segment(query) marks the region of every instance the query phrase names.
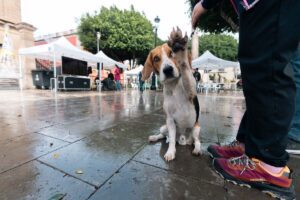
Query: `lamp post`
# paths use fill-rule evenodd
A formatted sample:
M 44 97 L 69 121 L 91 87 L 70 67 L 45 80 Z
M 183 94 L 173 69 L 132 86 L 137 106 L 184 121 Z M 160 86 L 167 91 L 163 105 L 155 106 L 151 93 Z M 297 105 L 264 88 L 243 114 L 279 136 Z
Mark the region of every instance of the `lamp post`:
M 97 54 L 99 51 L 99 44 L 101 36 L 101 33 L 99 32 L 97 32 Z
M 160 19 L 157 15 L 154 20 L 155 24 L 154 28 L 155 30 L 155 36 L 154 45 L 154 49 L 157 45 L 157 33 L 158 27 L 160 20 Z M 152 90 L 156 90 L 156 76 L 154 72 L 153 72 L 151 85 L 150 89 Z
M 98 71 L 99 82 L 98 85 L 99 83 L 98 90 L 100 93 L 101 91 L 101 67 L 100 63 L 97 63 Z M 98 53 L 100 49 L 99 46 L 101 35 L 101 33 L 99 32 L 97 32 L 97 53 Z

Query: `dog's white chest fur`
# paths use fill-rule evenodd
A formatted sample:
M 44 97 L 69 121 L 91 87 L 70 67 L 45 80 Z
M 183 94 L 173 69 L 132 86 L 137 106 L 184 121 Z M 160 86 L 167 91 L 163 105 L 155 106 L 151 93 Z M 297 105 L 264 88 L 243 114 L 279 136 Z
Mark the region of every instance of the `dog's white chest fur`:
M 196 113 L 194 105 L 189 101 L 185 91 L 182 84 L 182 80 L 179 80 L 177 84 L 173 86 L 169 87 L 165 87 L 164 94 L 164 109 L 166 113 L 168 118 L 172 118 L 175 122 L 177 128 L 182 129 L 186 129 L 191 128 L 195 125 L 196 119 Z M 172 90 L 169 89 L 174 89 Z

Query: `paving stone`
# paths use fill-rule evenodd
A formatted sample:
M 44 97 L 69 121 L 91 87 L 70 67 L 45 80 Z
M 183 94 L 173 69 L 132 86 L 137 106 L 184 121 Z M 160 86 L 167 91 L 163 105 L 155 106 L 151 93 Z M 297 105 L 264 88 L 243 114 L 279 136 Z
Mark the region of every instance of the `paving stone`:
M 148 199 L 167 200 L 165 199 L 176 200 L 180 200 L 187 199 L 191 200 L 208 199 L 216 199 L 220 200 L 225 199 L 226 193 L 224 189 L 220 186 L 213 185 L 208 183 L 200 182 L 196 180 L 180 176 L 174 175 L 174 174 L 161 169 L 135 162 L 131 162 L 120 170 L 120 172 L 116 174 L 102 187 L 91 197 L 91 200 L 105 199 L 108 200 L 129 199 L 133 200 Z
M 95 189 L 94 187 L 69 176 L 51 168 L 36 161 L 33 161 L 9 171 L 5 173 L 0 174 L 0 199 L 3 200 L 43 200 L 47 200 L 57 194 L 65 194 L 64 200 L 80 200 L 87 199 L 89 196 Z
M 117 120 L 113 120 L 112 118 L 108 117 L 104 118 L 100 120 L 94 119 L 84 120 L 67 124 L 68 125 L 57 125 L 42 129 L 39 133 L 56 138 L 69 142 L 74 142 L 86 137 L 92 134 L 108 128 L 111 127 L 117 123 Z
M 7 140 L 0 141 L 0 173 L 4 171 L 8 170 L 41 156 L 57 149 L 68 144 L 68 143 L 48 137 L 37 134 L 27 134 L 22 136 Z
M 207 155 L 197 156 L 192 155 L 192 146 L 182 146 L 176 145 L 176 156 L 175 160 L 167 163 L 164 159 L 164 154 L 166 153 L 168 146 L 163 139 L 163 141 L 148 145 L 140 152 L 135 156 L 134 160 L 143 163 L 161 168 L 166 170 L 171 171 L 183 176 L 188 177 L 194 178 L 211 184 L 222 186 L 224 182 L 211 168 L 211 159 Z
M 147 142 L 148 132 L 153 131 L 153 125 L 140 124 L 132 122 L 133 123 L 123 123 L 93 135 L 57 151 L 42 157 L 39 160 L 70 174 L 88 182 L 96 186 L 100 186 L 103 183 L 123 165 L 134 156 L 135 153 Z M 84 174 L 77 174 L 75 170 L 82 170 Z M 60 155 L 57 157 L 54 155 Z

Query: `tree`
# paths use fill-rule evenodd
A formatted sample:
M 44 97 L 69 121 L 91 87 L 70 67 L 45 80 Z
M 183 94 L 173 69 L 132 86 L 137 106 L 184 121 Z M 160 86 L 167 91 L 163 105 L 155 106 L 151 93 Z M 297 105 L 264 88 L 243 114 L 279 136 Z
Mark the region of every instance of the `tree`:
M 111 8 L 102 7 L 98 14 L 96 11 L 94 15 L 87 14 L 81 17 L 78 31 L 80 40 L 85 49 L 94 53 L 97 51 L 96 35 L 97 31 L 101 33 L 100 48 L 103 51 L 109 56 L 117 60 L 125 60 L 127 59 L 135 61 L 138 57 L 142 61 L 144 61 L 150 49 L 152 49 L 154 44 L 154 38 L 153 27 L 150 21 L 142 14 L 134 10 L 132 5 L 130 10 L 120 10 L 115 6 L 109 7 Z
M 237 41 L 235 38 L 229 35 L 219 34 L 211 34 L 207 35 L 204 35 L 199 38 L 199 54 L 203 54 L 206 50 L 208 50 L 213 54 L 218 57 L 223 59 L 235 61 L 237 60 L 237 45 L 238 47 Z
M 205 32 L 217 33 L 226 32 L 224 31 L 231 32 L 238 32 L 239 27 L 238 24 L 238 16 L 235 11 L 229 0 L 222 0 L 217 6 L 210 10 L 201 17 L 201 23 L 198 23 L 198 27 Z M 199 0 L 187 0 L 187 2 L 190 6 L 190 12 L 191 14 L 194 7 Z

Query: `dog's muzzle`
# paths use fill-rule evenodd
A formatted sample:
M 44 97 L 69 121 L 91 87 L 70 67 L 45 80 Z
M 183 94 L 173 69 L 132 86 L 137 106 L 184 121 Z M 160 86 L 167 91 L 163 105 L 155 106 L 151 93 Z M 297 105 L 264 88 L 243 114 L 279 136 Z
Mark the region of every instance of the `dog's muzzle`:
M 164 75 L 165 73 L 166 78 L 169 78 L 174 77 L 173 71 L 173 67 L 169 65 L 166 65 L 163 70 Z

